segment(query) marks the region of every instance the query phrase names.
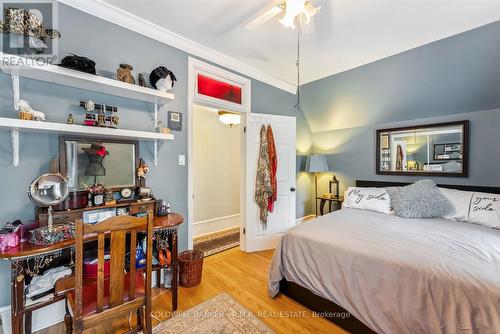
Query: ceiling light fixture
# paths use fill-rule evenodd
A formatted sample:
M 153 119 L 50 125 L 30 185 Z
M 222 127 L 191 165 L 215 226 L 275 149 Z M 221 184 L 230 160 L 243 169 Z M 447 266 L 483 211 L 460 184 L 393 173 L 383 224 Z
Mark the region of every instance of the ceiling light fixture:
M 219 117 L 219 121 L 226 125 L 229 125 L 232 129 L 233 125 L 240 124 L 241 122 L 241 117 L 239 113 L 232 112 L 228 111 L 220 110 L 218 113 Z
M 279 21 L 284 27 L 295 29 L 295 19 L 298 18 L 302 13 L 305 17 L 306 24 L 310 22 L 311 18 L 317 14 L 320 10 L 320 7 L 314 7 L 311 1 L 301 0 L 286 0 L 285 5 L 285 14 Z
M 300 81 L 300 25 L 304 20 L 307 25 L 311 20 L 311 18 L 315 16 L 320 10 L 320 7 L 314 7 L 311 1 L 301 0 L 286 0 L 284 5 L 285 9 L 285 14 L 279 21 L 284 27 L 295 29 L 295 22 L 296 20 L 299 27 L 297 30 L 297 56 L 296 60 L 297 72 L 297 89 L 296 93 L 297 97 L 297 101 L 295 106 L 296 112 L 301 112 Z M 300 16 L 304 14 L 305 20 Z

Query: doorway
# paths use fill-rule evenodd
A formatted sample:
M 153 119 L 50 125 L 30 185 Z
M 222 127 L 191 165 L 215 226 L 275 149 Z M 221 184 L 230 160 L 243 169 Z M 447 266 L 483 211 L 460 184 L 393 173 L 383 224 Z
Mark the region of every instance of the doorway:
M 188 61 L 188 99 L 187 103 L 188 141 L 188 249 L 193 249 L 195 236 L 209 235 L 213 231 L 234 227 L 239 227 L 240 249 L 244 250 L 244 241 L 241 236 L 246 222 L 244 217 L 241 213 L 242 199 L 241 194 L 245 194 L 246 185 L 243 181 L 245 163 L 239 158 L 232 162 L 232 166 L 238 165 L 237 210 L 234 206 L 235 200 L 220 202 L 210 200 L 206 201 L 207 188 L 211 189 L 218 183 L 216 177 L 205 174 L 203 170 L 197 172 L 196 168 L 203 169 L 204 165 L 203 159 L 199 164 L 195 161 L 197 156 L 210 152 L 199 152 L 197 140 L 202 141 L 203 145 L 208 144 L 203 141 L 203 135 L 210 135 L 216 142 L 216 133 L 202 123 L 203 120 L 208 121 L 229 138 L 238 143 L 239 147 L 238 153 L 241 157 L 244 151 L 243 140 L 243 127 L 238 124 L 223 124 L 219 119 L 219 111 L 237 113 L 241 116 L 250 113 L 251 107 L 251 81 L 235 74 L 191 57 Z M 234 173 L 229 182 L 224 176 L 219 176 L 226 181 L 225 187 L 235 188 Z M 205 163 L 214 157 L 206 154 Z M 213 190 L 212 195 L 218 195 L 217 190 Z M 233 141 L 232 149 L 234 154 L 235 150 Z M 221 197 L 228 198 L 223 193 Z M 219 146 L 216 151 L 221 152 Z M 197 200 L 196 196 L 203 196 Z
M 201 225 L 211 226 L 207 231 L 220 230 L 232 226 L 239 226 L 240 250 L 250 252 L 274 248 L 284 232 L 295 225 L 296 141 L 296 117 L 266 114 L 251 113 L 251 80 L 190 57 L 188 61 L 188 102 L 187 106 L 188 140 L 188 249 L 193 249 L 194 236 L 206 232 Z M 202 188 L 211 183 L 223 182 L 229 174 L 214 172 L 218 177 L 200 172 L 198 177 L 195 181 L 196 156 L 195 151 L 195 133 L 196 113 L 200 112 L 199 117 L 209 117 L 212 111 L 210 122 L 221 121 L 217 117 L 220 111 L 240 113 L 241 125 L 223 130 L 237 130 L 230 133 L 235 138 L 239 134 L 239 158 L 233 164 L 239 164 L 239 187 L 234 182 L 225 184 L 224 187 L 238 188 L 239 194 L 239 211 L 215 211 L 225 207 L 229 200 L 223 203 L 218 200 L 222 187 L 212 187 L 198 202 L 196 197 L 200 187 Z M 268 215 L 267 222 L 261 222 L 258 205 L 254 199 L 259 147 L 266 140 L 262 140 L 263 129 L 269 132 L 269 127 L 273 131 L 278 163 L 276 172 L 277 194 L 275 206 Z M 200 205 L 214 211 L 210 217 L 195 213 L 195 205 Z M 220 122 L 213 127 L 221 127 Z M 200 129 L 204 129 L 204 125 L 200 123 Z M 199 140 L 204 140 L 204 136 L 199 136 Z M 210 224 L 216 220 L 218 224 Z M 206 166 L 202 163 L 199 168 Z M 210 156 L 206 159 L 214 159 Z M 206 154 L 211 152 L 201 152 Z
M 205 256 L 211 255 L 240 245 L 240 198 L 241 154 L 240 131 L 241 115 L 237 112 L 198 105 L 193 106 L 193 150 L 192 154 L 193 180 L 194 185 L 193 194 L 193 248 L 204 252 Z

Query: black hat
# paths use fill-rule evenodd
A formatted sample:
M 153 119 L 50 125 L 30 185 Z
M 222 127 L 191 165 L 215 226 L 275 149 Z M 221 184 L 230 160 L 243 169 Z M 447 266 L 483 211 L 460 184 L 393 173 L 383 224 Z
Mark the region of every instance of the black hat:
M 151 72 L 149 77 L 150 83 L 153 87 L 157 88 L 156 84 L 159 79 L 163 79 L 168 77 L 169 75 L 172 81 L 173 82 L 177 81 L 177 80 L 173 72 L 172 72 L 165 67 L 164 66 L 160 66 L 156 68 Z

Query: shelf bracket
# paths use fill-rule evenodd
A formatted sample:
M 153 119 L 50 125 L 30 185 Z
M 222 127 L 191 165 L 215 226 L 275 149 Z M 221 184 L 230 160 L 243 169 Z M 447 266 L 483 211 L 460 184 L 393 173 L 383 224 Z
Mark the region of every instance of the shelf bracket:
M 14 108 L 17 112 L 19 109 L 20 93 L 19 76 L 17 75 L 11 75 L 12 82 L 13 88 Z
M 154 158 L 153 160 L 154 166 L 157 166 L 158 164 L 158 142 L 156 139 L 153 143 L 154 146 L 153 147 Z
M 12 151 L 12 159 L 13 165 L 17 167 L 19 164 L 19 133 L 18 129 L 11 129 L 11 133 Z
M 154 105 L 154 126 L 155 130 L 159 128 L 160 127 L 159 112 L 159 106 L 156 102 Z

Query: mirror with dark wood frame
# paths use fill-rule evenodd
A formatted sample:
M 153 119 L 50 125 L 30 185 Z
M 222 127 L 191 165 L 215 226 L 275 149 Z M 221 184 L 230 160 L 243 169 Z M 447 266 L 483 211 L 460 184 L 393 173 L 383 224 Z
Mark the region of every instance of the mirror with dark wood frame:
M 98 140 L 94 138 L 68 137 L 60 137 L 59 144 L 59 157 L 60 173 L 68 177 L 68 184 L 71 190 L 84 190 L 84 184 L 92 184 L 97 183 L 105 185 L 107 189 L 119 190 L 123 188 L 133 188 L 141 185 L 136 176 L 136 169 L 139 162 L 139 146 L 137 141 L 117 140 Z
M 421 175 L 444 176 L 468 176 L 469 130 L 469 120 L 452 122 L 376 130 L 376 173 L 383 175 Z

